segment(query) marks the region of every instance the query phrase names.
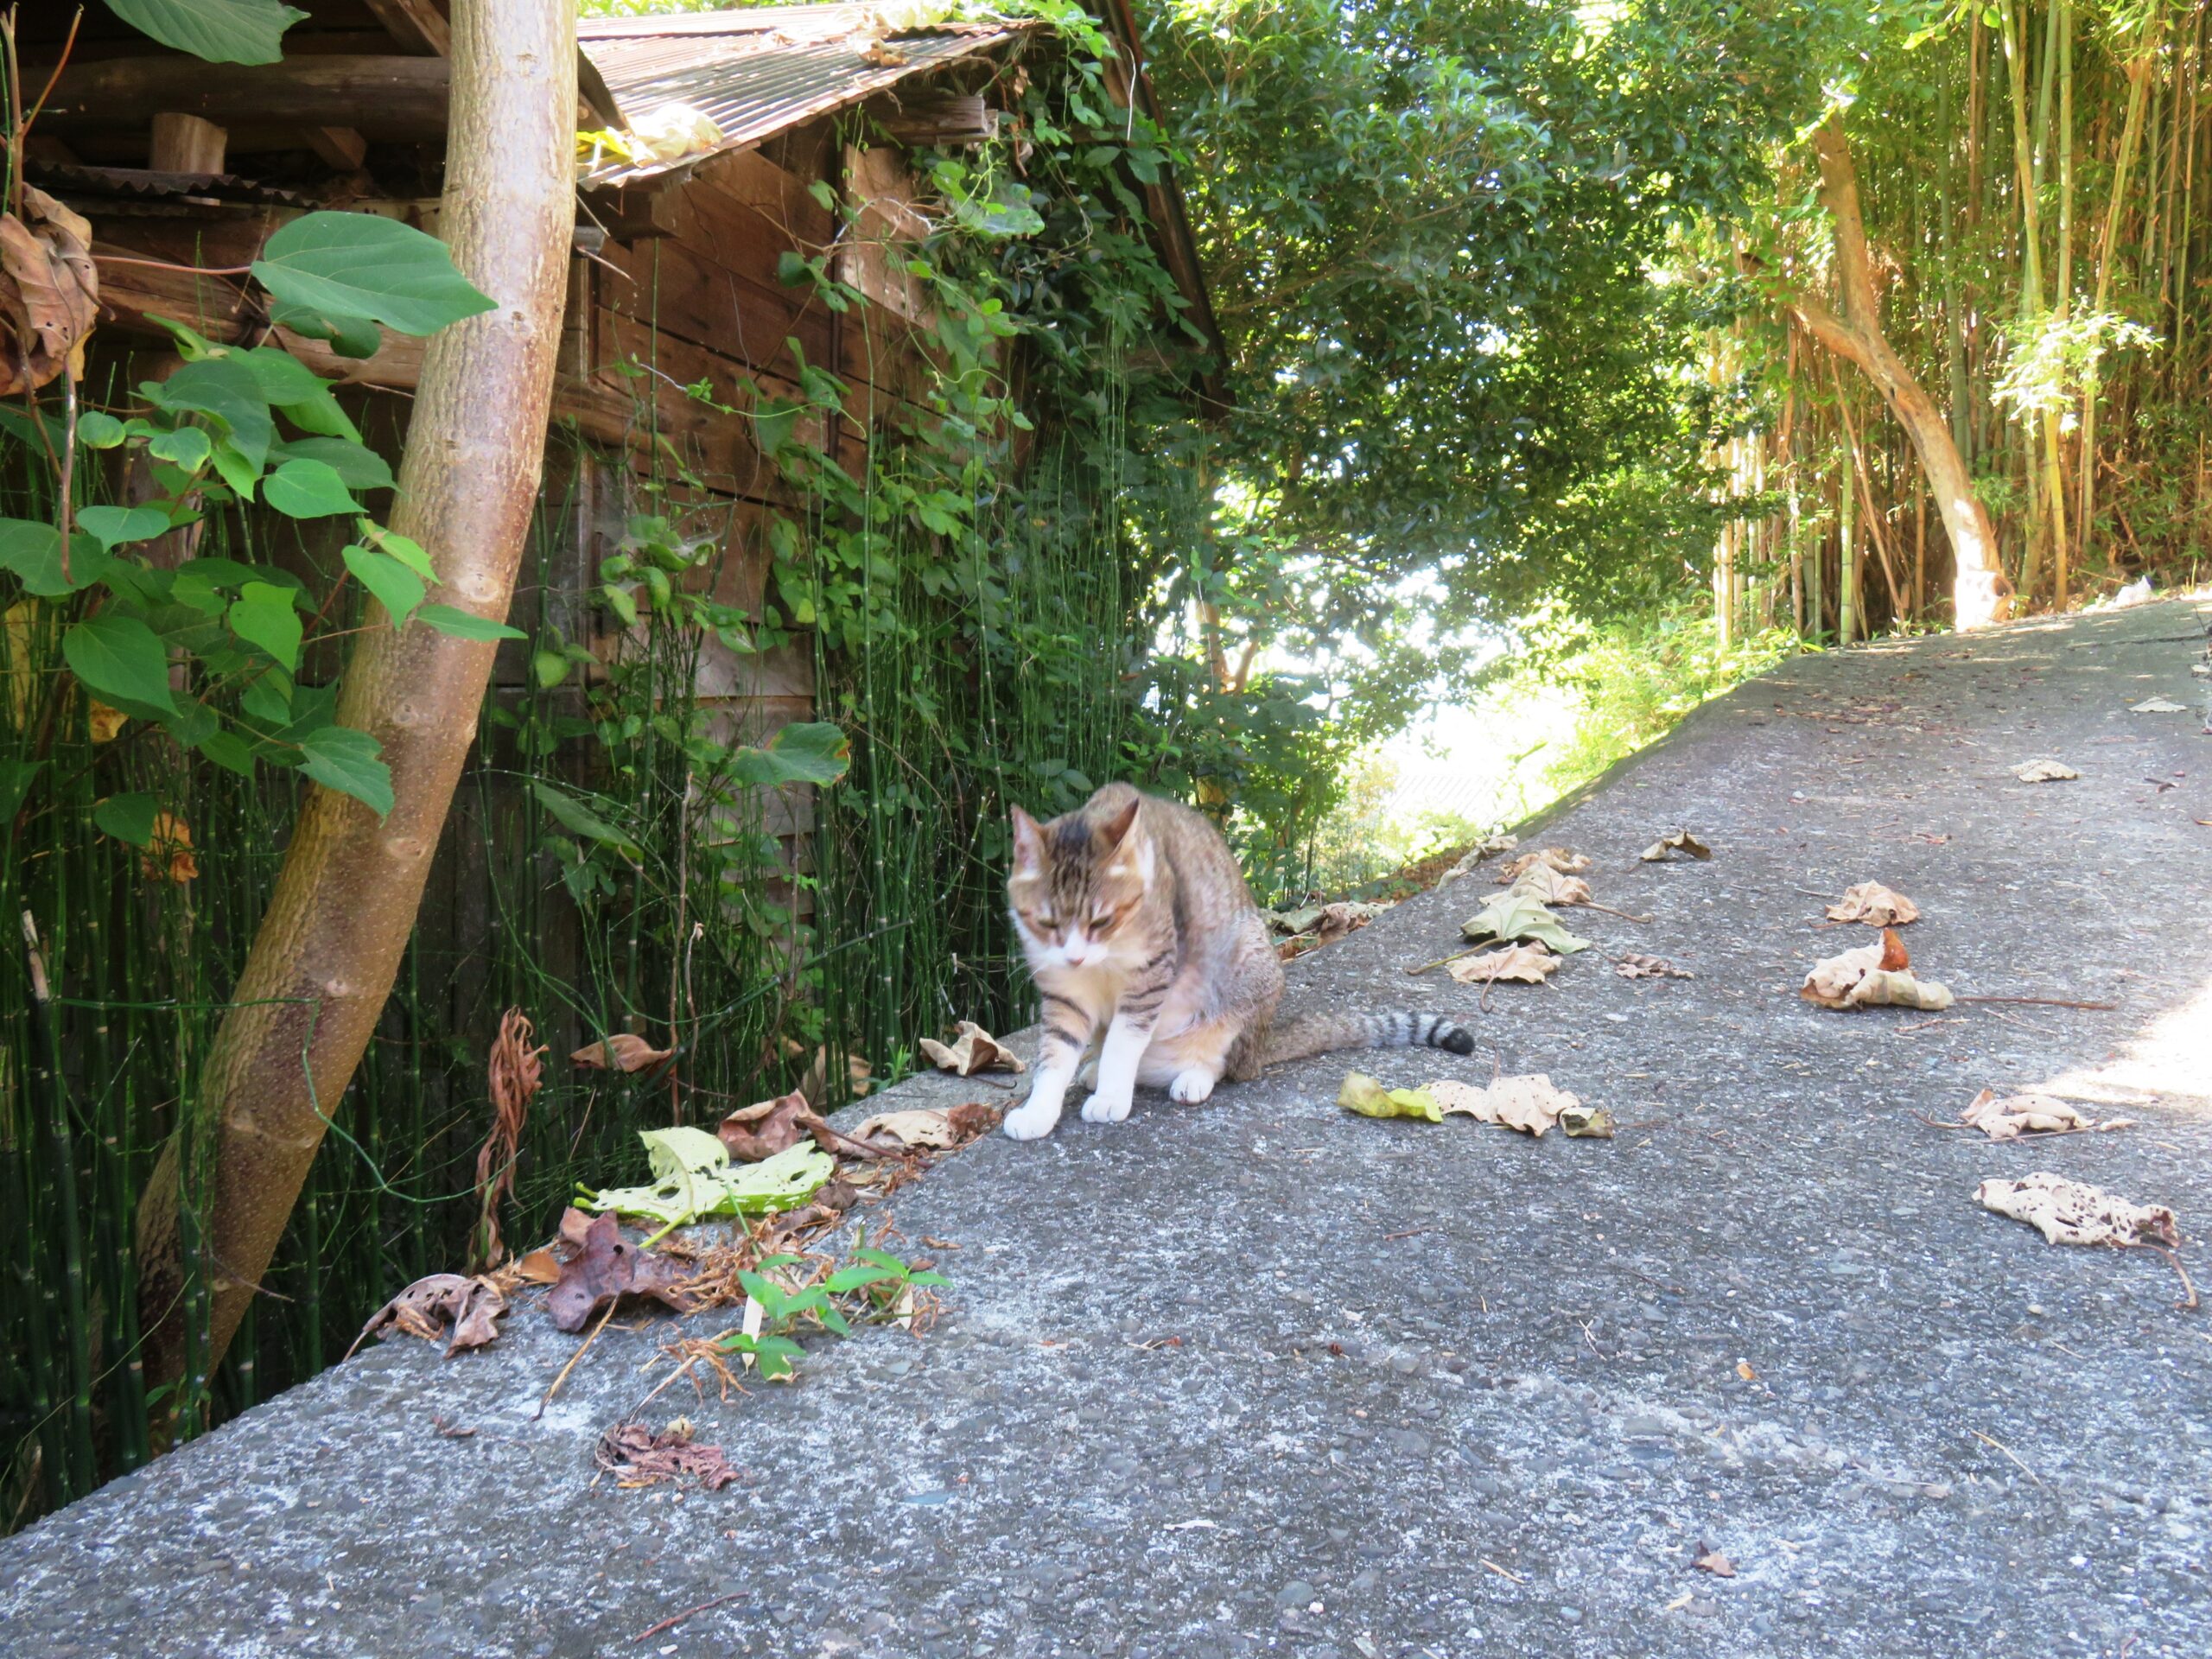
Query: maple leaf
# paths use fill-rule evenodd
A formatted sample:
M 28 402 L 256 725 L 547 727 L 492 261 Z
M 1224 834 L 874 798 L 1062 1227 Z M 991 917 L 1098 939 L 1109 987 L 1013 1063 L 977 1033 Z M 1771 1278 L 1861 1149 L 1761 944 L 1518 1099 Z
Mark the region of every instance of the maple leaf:
M 1558 968 L 1563 959 L 1541 943 L 1512 944 L 1504 949 L 1460 957 L 1447 963 L 1447 973 L 1460 983 L 1486 983 L 1501 980 L 1538 984 Z
M 1586 948 L 1589 942 L 1568 931 L 1561 922 L 1541 901 L 1524 893 L 1507 892 L 1490 899 L 1475 915 L 1462 925 L 1462 935 L 1471 940 L 1494 938 L 1502 941 L 1539 940 L 1560 954 L 1571 954 Z
M 1572 906 L 1591 904 L 1594 899 L 1587 881 L 1580 875 L 1562 874 L 1549 865 L 1539 864 L 1529 868 L 1512 883 L 1509 893 L 1527 894 L 1544 903 Z

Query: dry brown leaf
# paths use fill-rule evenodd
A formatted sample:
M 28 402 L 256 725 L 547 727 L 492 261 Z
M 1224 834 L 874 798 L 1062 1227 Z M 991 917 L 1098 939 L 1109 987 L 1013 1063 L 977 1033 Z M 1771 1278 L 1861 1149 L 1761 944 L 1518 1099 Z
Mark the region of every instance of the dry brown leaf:
M 88 699 L 87 721 L 90 741 L 96 745 L 111 741 L 119 734 L 129 718 L 124 712 L 93 699 Z
M 1856 948 L 1817 963 L 1806 976 L 1799 995 L 1821 1007 L 1841 1008 L 1889 1005 L 1938 1012 L 1953 1005 L 1952 993 L 1938 982 L 1920 980 L 1910 971 L 1910 960 L 1897 935 L 1885 927 L 1881 944 Z
M 1662 838 L 1643 850 L 1638 856 L 1644 861 L 1658 861 L 1669 860 L 1676 850 L 1700 861 L 1712 857 L 1711 849 L 1685 830 Z
M 1562 1133 L 1569 1138 L 1614 1138 L 1617 1126 L 1610 1111 L 1602 1107 L 1578 1105 L 1560 1109 L 1558 1121 Z
M 2097 1120 L 2089 1119 L 2073 1104 L 2054 1096 L 2033 1093 L 1999 1097 L 1993 1090 L 1983 1089 L 1961 1114 L 1962 1125 L 1983 1131 L 1991 1140 L 2005 1141 L 2027 1134 L 2109 1130 L 2133 1126 L 2130 1119 Z
M 1547 1073 L 1501 1077 L 1486 1088 L 1447 1078 L 1422 1086 L 1446 1116 L 1456 1114 L 1520 1130 L 1538 1137 L 1582 1105 L 1578 1097 L 1553 1085 Z
M 1669 959 L 1629 952 L 1616 960 L 1616 972 L 1622 976 L 1633 979 L 1666 977 L 1688 979 L 1695 977 L 1691 971 L 1674 965 Z
M 1497 880 L 1499 885 L 1510 885 L 1539 868 L 1560 875 L 1575 875 L 1586 873 L 1594 867 L 1589 857 L 1563 847 L 1549 846 L 1522 854 L 1502 866 Z
M 2038 1172 L 2018 1179 L 1993 1179 L 1980 1183 L 1975 1196 L 1986 1209 L 2037 1226 L 2050 1243 L 2083 1245 L 2152 1244 L 2171 1249 L 2180 1243 L 2177 1220 L 2171 1210 L 2161 1205 L 2138 1205 L 2102 1189 L 2047 1172 Z
M 66 370 L 72 380 L 82 378 L 86 343 L 99 315 L 99 278 L 91 251 L 92 231 L 88 222 L 35 188 L 22 187 L 22 218 L 0 213 L 0 326 L 13 338 L 13 349 L 0 353 L 0 396 L 15 397 L 48 384 Z
M 1695 1568 L 1721 1578 L 1734 1578 L 1738 1571 L 1730 1558 L 1709 1544 L 1700 1541 L 1698 1554 L 1692 1563 Z
M 1563 874 L 1548 865 L 1540 864 L 1533 866 L 1511 883 L 1510 892 L 1527 894 L 1544 903 L 1572 906 L 1592 903 L 1594 896 L 1586 880 L 1580 876 Z
M 1518 844 L 1518 837 L 1509 835 L 1487 836 L 1466 852 L 1452 868 L 1442 876 L 1438 883 L 1440 887 L 1471 874 L 1481 862 L 1501 853 L 1512 851 Z
M 1839 902 L 1827 907 L 1826 915 L 1829 920 L 1839 922 L 1859 922 L 1883 927 L 1908 925 L 1921 915 L 1914 901 L 1878 882 L 1867 881 L 1848 887 Z
M 513 1263 L 513 1270 L 524 1282 L 539 1285 L 549 1285 L 557 1282 L 560 1273 L 560 1262 L 550 1248 L 540 1248 L 526 1253 Z
M 671 1058 L 674 1050 L 654 1050 L 645 1039 L 631 1033 L 617 1033 L 601 1042 L 592 1044 L 572 1053 L 572 1062 L 587 1068 L 617 1070 L 626 1073 L 633 1073 Z
M 759 1162 L 781 1153 L 804 1137 L 810 1137 L 823 1152 L 874 1159 L 888 1155 L 881 1149 L 838 1130 L 816 1111 L 801 1090 L 737 1109 L 727 1115 L 717 1127 L 717 1135 L 735 1161 Z
M 451 1337 L 445 1350 L 448 1357 L 462 1350 L 485 1346 L 498 1338 L 497 1319 L 508 1306 L 506 1297 L 492 1278 L 446 1273 L 428 1275 L 403 1289 L 365 1324 L 353 1346 L 373 1333 L 381 1338 L 397 1332 L 434 1341 Z
M 605 1302 L 630 1294 L 652 1295 L 680 1313 L 690 1312 L 690 1301 L 676 1287 L 690 1271 L 683 1263 L 624 1241 L 615 1214 L 607 1211 L 592 1219 L 585 1230 L 578 1254 L 560 1267 L 560 1277 L 548 1295 L 547 1306 L 556 1329 L 569 1332 L 582 1331 Z
M 1539 983 L 1559 967 L 1563 959 L 1540 943 L 1513 944 L 1505 949 L 1459 958 L 1447 963 L 1447 972 L 1460 983 L 1488 983 L 1500 981 Z
M 956 1041 L 949 1046 L 927 1038 L 919 1040 L 919 1048 L 938 1067 L 966 1077 L 987 1070 L 1027 1071 L 1026 1065 L 1010 1050 L 976 1023 L 963 1020 L 957 1023 Z
M 494 1110 L 494 1122 L 478 1154 L 476 1186 L 480 1217 L 471 1246 L 473 1266 L 497 1262 L 504 1252 L 499 1218 L 499 1205 L 512 1189 L 515 1162 L 526 1122 L 529 1103 L 543 1084 L 543 1058 L 550 1046 L 533 1046 L 534 1026 L 518 1007 L 505 1010 L 487 1057 L 487 1086 Z
M 950 1149 L 961 1144 L 959 1135 L 946 1111 L 931 1109 L 909 1109 L 877 1115 L 862 1122 L 855 1131 L 855 1137 L 867 1141 L 886 1135 L 903 1147 Z
M 165 880 L 178 886 L 189 882 L 199 875 L 189 827 L 185 821 L 164 810 L 155 814 L 150 836 L 140 857 L 142 873 L 148 880 Z
M 2021 782 L 2035 783 L 2077 779 L 2081 775 L 2075 768 L 2054 759 L 2045 759 L 2030 762 L 2016 768 L 2013 775 Z
M 572 1205 L 564 1211 L 558 1225 L 559 1241 L 581 1249 L 596 1217 Z
M 639 1422 L 624 1422 L 604 1433 L 594 1452 L 597 1466 L 616 1476 L 620 1485 L 631 1488 L 652 1485 L 666 1479 L 687 1477 L 696 1478 L 703 1488 L 715 1491 L 739 1478 L 739 1471 L 728 1464 L 722 1448 L 693 1444 L 691 1425 L 679 1418 L 658 1434 Z

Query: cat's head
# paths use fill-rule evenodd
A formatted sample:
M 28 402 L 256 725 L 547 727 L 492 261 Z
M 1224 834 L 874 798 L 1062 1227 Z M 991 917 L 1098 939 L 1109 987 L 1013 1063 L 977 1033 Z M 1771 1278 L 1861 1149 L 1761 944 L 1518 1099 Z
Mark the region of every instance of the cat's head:
M 1013 810 L 1014 861 L 1007 885 L 1010 907 L 1033 967 L 1090 968 L 1106 964 L 1126 949 L 1143 950 L 1128 938 L 1127 925 L 1142 903 L 1154 866 L 1154 852 L 1139 822 L 1141 797 L 1122 785 L 1103 789 L 1082 808 L 1041 823 L 1017 806 Z

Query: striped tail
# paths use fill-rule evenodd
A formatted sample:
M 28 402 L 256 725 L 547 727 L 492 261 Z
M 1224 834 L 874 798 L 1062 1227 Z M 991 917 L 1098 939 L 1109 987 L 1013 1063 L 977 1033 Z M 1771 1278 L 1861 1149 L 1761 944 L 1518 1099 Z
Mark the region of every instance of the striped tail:
M 1442 1017 L 1399 1010 L 1364 1015 L 1326 1013 L 1303 1015 L 1274 1026 L 1269 1033 L 1265 1046 L 1263 1064 L 1273 1065 L 1344 1049 L 1429 1046 L 1463 1055 L 1472 1052 L 1476 1040 L 1468 1030 Z

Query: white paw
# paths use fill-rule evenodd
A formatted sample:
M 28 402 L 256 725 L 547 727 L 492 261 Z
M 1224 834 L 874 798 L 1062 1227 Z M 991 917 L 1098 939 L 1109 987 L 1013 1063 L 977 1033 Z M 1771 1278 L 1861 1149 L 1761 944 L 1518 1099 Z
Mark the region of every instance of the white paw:
M 1058 1101 L 1041 1101 L 1033 1098 L 1022 1106 L 1008 1113 L 1002 1121 L 1001 1128 L 1007 1135 L 1018 1141 L 1031 1141 L 1050 1135 L 1061 1116 L 1061 1106 Z
M 1209 1099 L 1217 1080 L 1213 1073 L 1199 1068 L 1191 1068 L 1179 1072 L 1171 1081 L 1168 1090 L 1170 1098 L 1179 1103 L 1193 1104 L 1202 1103 Z
M 1093 1094 L 1082 1108 L 1082 1116 L 1086 1122 L 1109 1123 L 1117 1123 L 1126 1120 L 1129 1114 L 1132 1103 L 1132 1093 L 1125 1089 L 1114 1096 L 1103 1092 Z

